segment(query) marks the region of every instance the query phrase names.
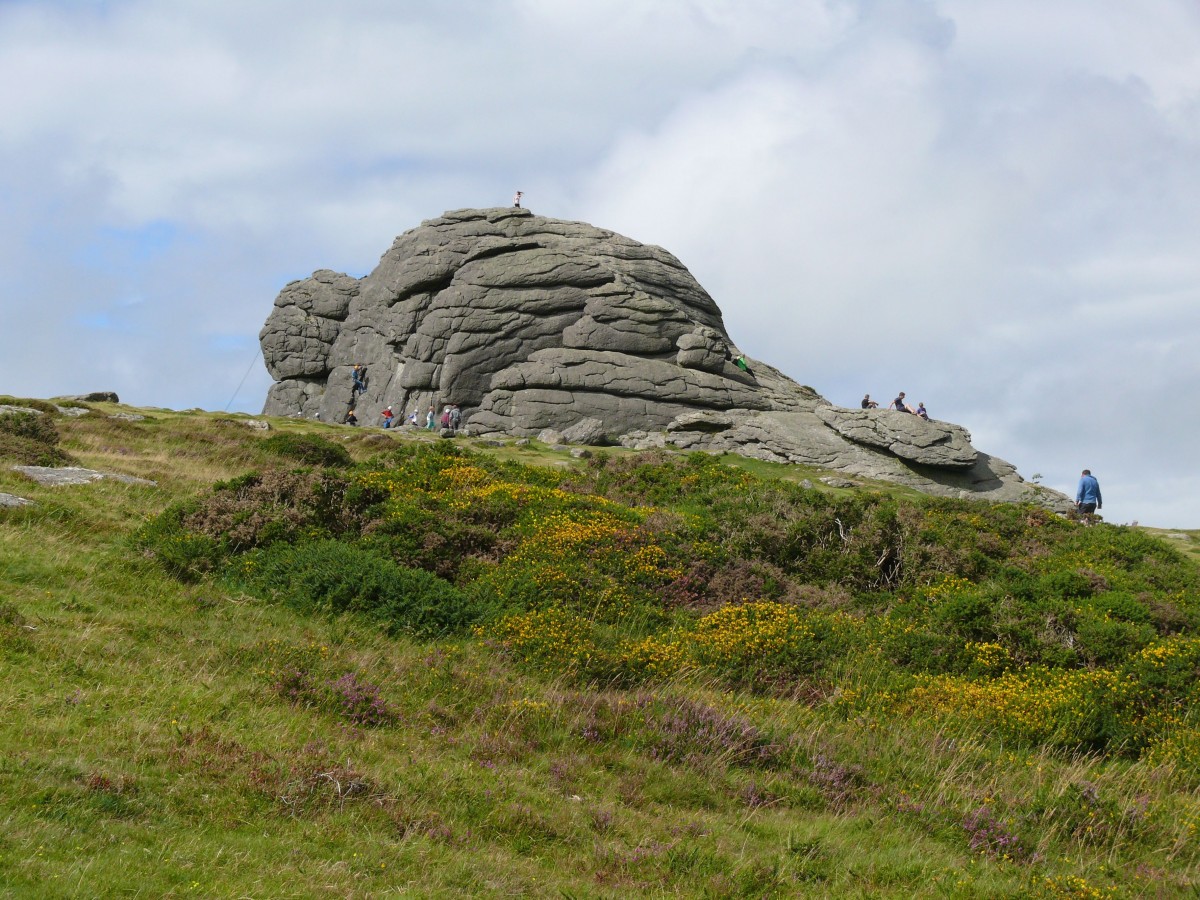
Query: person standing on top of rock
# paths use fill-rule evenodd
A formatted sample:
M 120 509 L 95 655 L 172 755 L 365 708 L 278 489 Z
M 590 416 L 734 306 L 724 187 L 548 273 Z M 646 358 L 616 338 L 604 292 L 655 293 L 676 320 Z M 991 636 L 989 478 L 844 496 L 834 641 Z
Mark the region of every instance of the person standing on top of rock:
M 901 391 L 893 402 L 891 406 L 893 410 L 910 413 L 915 413 L 915 410 L 910 406 L 905 403 L 905 392 Z
M 1100 488 L 1097 480 L 1088 469 L 1084 469 L 1077 488 L 1076 507 L 1083 519 L 1084 525 L 1091 525 L 1096 511 L 1102 508 L 1102 500 Z
M 514 196 L 513 207 L 516 208 L 521 208 L 521 199 L 524 192 L 517 190 Z
M 861 405 L 861 409 L 872 409 L 878 407 L 878 403 L 870 399 L 869 393 L 864 395 Z

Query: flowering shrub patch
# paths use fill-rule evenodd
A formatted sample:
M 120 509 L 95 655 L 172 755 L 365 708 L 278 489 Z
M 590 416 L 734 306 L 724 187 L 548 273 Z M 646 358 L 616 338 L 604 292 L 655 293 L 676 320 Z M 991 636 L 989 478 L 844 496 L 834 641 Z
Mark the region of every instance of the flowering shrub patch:
M 618 686 L 693 676 L 715 684 L 807 697 L 846 716 L 918 715 L 1010 742 L 1195 761 L 1200 577 L 1173 548 L 1126 528 L 1083 528 L 1036 508 L 938 499 L 904 502 L 863 492 L 830 494 L 786 482 L 760 480 L 705 454 L 593 458 L 577 473 L 528 468 L 440 443 L 404 447 L 351 471 L 250 474 L 147 522 L 136 541 L 183 578 L 222 572 L 245 590 L 321 614 L 361 613 L 419 635 L 447 634 L 468 626 L 528 671 Z

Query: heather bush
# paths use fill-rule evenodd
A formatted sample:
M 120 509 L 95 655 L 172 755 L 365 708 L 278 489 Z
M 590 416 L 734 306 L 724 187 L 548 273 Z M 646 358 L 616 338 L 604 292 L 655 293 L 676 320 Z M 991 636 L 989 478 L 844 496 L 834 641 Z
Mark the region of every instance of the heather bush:
M 470 559 L 490 559 L 498 540 L 496 532 L 488 527 L 474 524 L 430 506 L 428 502 L 418 498 L 411 502 L 388 501 L 385 514 L 365 528 L 365 539 L 370 546 L 387 555 L 401 565 L 420 568 L 456 582 L 459 569 Z
M 325 678 L 314 674 L 306 668 L 288 665 L 275 673 L 271 686 L 274 693 L 288 702 L 298 706 L 320 709 L 334 715 L 357 727 L 381 727 L 396 723 L 399 717 L 395 709 L 387 702 L 379 686 L 363 679 L 356 672 L 347 672 L 336 678 Z
M 218 568 L 225 557 L 221 543 L 216 537 L 189 530 L 183 522 L 200 508 L 200 500 L 190 500 L 171 505 L 157 516 L 144 523 L 132 536 L 131 545 L 156 561 L 172 575 L 184 581 L 194 581 Z
M 311 540 L 322 537 L 358 535 L 373 514 L 372 509 L 380 498 L 358 484 L 329 473 L 301 470 L 293 472 L 252 473 L 215 485 L 209 494 L 169 506 L 166 510 L 140 527 L 132 537 L 132 545 L 156 560 L 177 577 L 191 581 L 217 569 L 239 554 L 280 541 Z
M 227 554 L 236 554 L 277 541 L 324 536 L 357 535 L 370 517 L 370 508 L 379 500 L 377 496 L 339 475 L 318 471 L 299 470 L 291 472 L 270 471 L 260 474 L 254 473 L 215 486 L 211 494 L 201 499 L 181 520 L 182 528 L 218 540 Z
M 68 464 L 74 461 L 71 456 L 59 448 L 59 434 L 52 415 L 48 411 L 40 415 L 30 412 L 0 412 L 0 457 L 20 465 L 54 466 Z M 24 401 L 17 401 L 23 406 L 35 407 Z
M 667 761 L 678 761 L 704 768 L 716 765 L 772 768 L 783 760 L 783 747 L 768 734 L 744 718 L 726 713 L 708 704 L 686 698 L 667 695 L 662 697 L 642 693 L 634 696 L 632 704 L 637 713 L 637 724 L 632 734 L 635 743 L 640 744 L 652 758 Z

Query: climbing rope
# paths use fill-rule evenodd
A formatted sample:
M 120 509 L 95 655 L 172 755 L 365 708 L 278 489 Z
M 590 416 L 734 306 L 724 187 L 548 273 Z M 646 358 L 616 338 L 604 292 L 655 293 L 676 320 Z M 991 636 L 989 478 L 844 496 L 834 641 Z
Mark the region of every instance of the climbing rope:
M 228 412 L 237 395 L 240 391 L 254 366 L 257 362 L 261 353 L 261 346 L 256 353 L 250 364 L 226 406 L 223 411 Z

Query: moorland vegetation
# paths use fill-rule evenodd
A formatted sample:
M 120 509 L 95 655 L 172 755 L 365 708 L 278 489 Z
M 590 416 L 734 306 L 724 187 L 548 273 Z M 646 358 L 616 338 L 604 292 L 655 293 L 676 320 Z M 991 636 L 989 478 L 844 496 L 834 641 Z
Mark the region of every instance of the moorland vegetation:
M 1139 528 L 1083 525 L 1035 507 L 928 498 L 882 483 L 835 490 L 806 470 L 701 454 L 598 452 L 579 462 L 536 444 L 499 446 L 279 419 L 266 437 L 237 416 L 146 410 L 142 421 L 109 418 L 105 403 L 76 418 L 34 401 L 10 401 L 43 412 L 0 415 L 0 489 L 36 502 L 0 512 L 0 767 L 5 821 L 0 888 L 17 895 L 378 896 L 382 895 L 1123 897 L 1186 895 L 1200 887 L 1200 581 L 1195 534 L 1168 541 Z M 156 480 L 156 487 L 107 481 L 73 489 L 32 486 L 10 464 L 70 462 Z

